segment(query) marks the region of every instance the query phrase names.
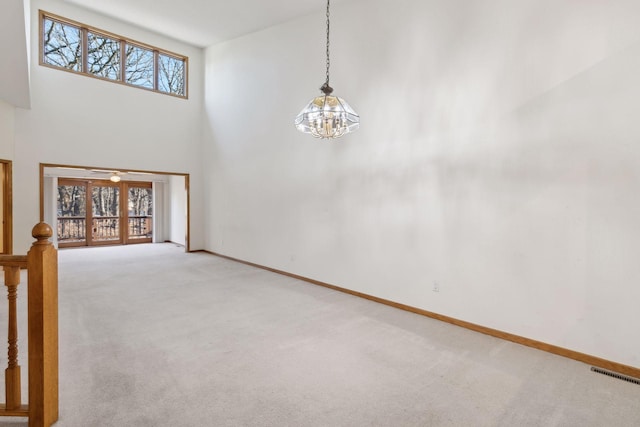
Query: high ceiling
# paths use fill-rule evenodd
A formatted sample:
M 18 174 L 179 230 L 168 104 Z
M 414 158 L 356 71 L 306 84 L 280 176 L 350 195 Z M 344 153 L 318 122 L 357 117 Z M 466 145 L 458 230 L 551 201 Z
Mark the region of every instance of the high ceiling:
M 326 0 L 108 0 L 65 0 L 65 1 L 138 26 L 154 31 L 199 47 L 205 47 L 246 34 L 253 32 L 308 14 L 326 9 Z M 341 3 L 348 0 L 333 0 L 332 5 Z

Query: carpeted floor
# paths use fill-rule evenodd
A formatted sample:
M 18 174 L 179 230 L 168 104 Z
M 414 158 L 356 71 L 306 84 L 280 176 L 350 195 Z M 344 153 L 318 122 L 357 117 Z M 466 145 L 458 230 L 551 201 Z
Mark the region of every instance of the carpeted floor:
M 587 365 L 469 331 L 420 316 L 203 253 L 185 254 L 182 248 L 168 243 L 66 250 L 60 251 L 60 418 L 58 427 L 123 426 L 505 426 L 640 426 L 640 386 L 590 372 Z M 26 427 L 26 422 L 0 418 L 0 427 Z M 26 350 L 23 345 L 21 360 L 26 383 Z

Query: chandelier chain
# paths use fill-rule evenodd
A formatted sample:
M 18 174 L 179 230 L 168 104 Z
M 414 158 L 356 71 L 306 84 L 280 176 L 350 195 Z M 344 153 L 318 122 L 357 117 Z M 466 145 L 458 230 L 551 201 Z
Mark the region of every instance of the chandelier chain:
M 336 96 L 331 95 L 334 89 L 329 86 L 330 78 L 330 0 L 326 0 L 326 80 L 320 89 L 324 95 L 314 97 L 308 105 L 299 113 L 294 122 L 297 129 L 302 132 L 310 134 L 315 137 L 325 139 L 331 139 L 338 138 L 359 128 L 360 124 L 359 116 L 355 112 L 344 100 Z
M 326 86 L 329 86 L 329 79 L 330 57 L 330 0 L 327 0 L 326 17 L 326 82 Z

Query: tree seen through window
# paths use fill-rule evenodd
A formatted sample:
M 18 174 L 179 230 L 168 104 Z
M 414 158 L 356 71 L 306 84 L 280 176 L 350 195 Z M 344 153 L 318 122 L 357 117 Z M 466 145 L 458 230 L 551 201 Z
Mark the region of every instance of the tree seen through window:
M 187 97 L 187 57 L 175 54 L 114 35 L 101 30 L 90 28 L 76 22 L 41 12 L 41 29 L 42 38 L 40 64 L 120 82 L 133 86 L 182 97 Z

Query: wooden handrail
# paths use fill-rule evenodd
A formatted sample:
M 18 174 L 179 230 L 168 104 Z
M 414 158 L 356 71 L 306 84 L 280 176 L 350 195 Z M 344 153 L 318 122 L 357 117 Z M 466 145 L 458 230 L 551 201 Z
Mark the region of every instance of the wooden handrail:
M 58 420 L 58 289 L 57 251 L 49 239 L 54 235 L 51 227 L 44 223 L 39 223 L 32 229 L 32 235 L 36 240 L 26 256 L 0 256 L 0 265 L 5 269 L 5 284 L 8 289 L 9 315 L 8 330 L 8 366 L 5 372 L 6 396 L 6 404 L 0 404 L 0 416 L 27 416 L 29 420 L 29 427 L 49 427 Z M 28 280 L 28 295 L 29 405 L 21 404 L 20 387 L 20 367 L 18 363 L 18 345 L 16 301 L 21 268 L 27 268 Z
M 27 255 L 0 255 L 0 266 L 5 267 L 10 267 L 15 266 L 21 268 L 27 268 Z

